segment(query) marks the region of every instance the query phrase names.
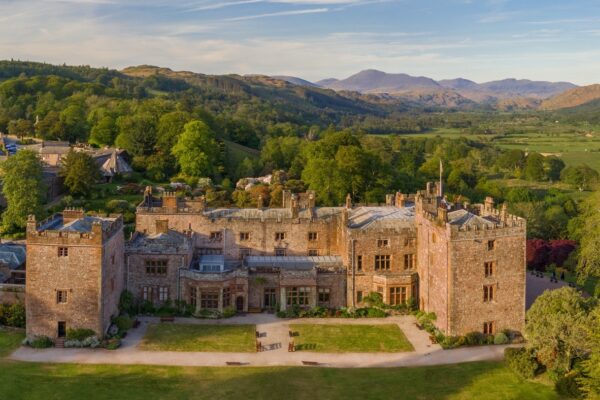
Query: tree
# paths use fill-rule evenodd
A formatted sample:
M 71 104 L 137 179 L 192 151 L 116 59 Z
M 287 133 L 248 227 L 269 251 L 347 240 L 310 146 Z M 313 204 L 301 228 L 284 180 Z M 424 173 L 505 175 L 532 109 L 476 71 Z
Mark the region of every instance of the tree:
M 89 194 L 100 177 L 100 171 L 98 165 L 92 157 L 86 153 L 82 152 L 76 152 L 71 150 L 63 160 L 60 174 L 64 179 L 64 183 L 71 194 L 84 196 Z
M 577 267 L 577 272 L 581 283 L 591 277 L 600 277 L 600 212 L 596 206 L 600 200 L 600 192 L 596 192 L 588 197 L 582 206 L 583 210 L 578 220 L 582 221 L 581 225 L 578 229 L 578 235 L 580 238 L 579 259 Z
M 172 150 L 172 153 L 175 157 L 181 169 L 184 174 L 193 177 L 209 176 L 213 174 L 215 170 L 215 165 L 219 158 L 219 146 L 211 129 L 202 121 L 195 120 L 186 124 L 183 131 Z
M 548 156 L 550 157 L 545 157 L 544 161 L 545 171 L 547 176 L 549 180 L 554 181 L 559 181 L 561 172 L 565 167 L 565 163 L 560 158 L 553 156 Z
M 116 145 L 126 150 L 130 155 L 143 157 L 152 153 L 157 140 L 156 129 L 156 124 L 155 117 L 151 114 L 147 112 L 137 113 L 131 116 L 122 116 L 117 119 L 117 124 L 119 131 L 116 141 Z
M 117 127 L 115 121 L 112 117 L 107 115 L 100 119 L 97 124 L 93 126 L 90 136 L 89 141 L 90 144 L 94 144 L 99 146 L 108 145 L 112 145 L 115 139 L 117 131 Z
M 576 187 L 580 190 L 587 190 L 589 186 L 597 182 L 600 176 L 597 171 L 585 164 L 580 165 L 567 167 L 562 170 L 560 176 L 560 180 L 564 182 L 572 185 Z
M 34 128 L 32 123 L 28 120 L 24 119 L 20 119 L 18 120 L 13 120 L 8 123 L 8 132 L 10 135 L 14 135 L 20 138 L 29 135 L 33 135 Z
M 534 181 L 542 181 L 545 177 L 544 160 L 544 156 L 538 153 L 531 153 L 527 155 L 526 162 L 524 170 L 524 174 L 526 179 Z
M 14 232 L 22 229 L 25 227 L 28 215 L 39 215 L 45 194 L 45 186 L 42 179 L 42 164 L 35 152 L 27 150 L 21 150 L 15 155 L 10 157 L 0 166 L 2 174 L 3 183 L 2 192 L 7 201 L 7 208 L 2 216 L 2 224 L 4 232 Z
M 600 398 L 600 305 L 597 305 L 590 314 L 591 320 L 589 325 L 587 325 L 587 332 L 591 339 L 591 352 L 589 358 L 583 362 L 584 375 L 579 379 L 583 392 L 587 393 L 589 399 L 596 399 Z
M 60 114 L 60 121 L 64 129 L 64 135 L 59 139 L 68 140 L 69 142 L 86 141 L 88 129 L 83 107 L 73 104 L 64 109 Z
M 525 329 L 525 335 L 528 347 L 536 349 L 538 360 L 548 368 L 555 371 L 566 372 L 570 371 L 574 360 L 585 356 L 590 350 L 590 338 L 587 328 L 591 321 L 589 313 L 591 302 L 584 299 L 574 288 L 564 287 L 556 290 L 546 291 L 537 298 L 527 313 Z

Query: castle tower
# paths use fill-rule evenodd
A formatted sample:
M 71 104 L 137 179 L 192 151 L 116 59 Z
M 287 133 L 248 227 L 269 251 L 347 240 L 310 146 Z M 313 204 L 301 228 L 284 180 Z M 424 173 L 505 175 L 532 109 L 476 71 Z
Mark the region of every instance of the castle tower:
M 65 336 L 68 329 L 84 328 L 93 330 L 100 337 L 104 336 L 110 325 L 111 317 L 117 314 L 119 298 L 124 286 L 124 251 L 123 222 L 121 216 L 101 217 L 85 216 L 82 209 L 67 209 L 61 214 L 57 214 L 37 224 L 34 216 L 30 216 L 27 223 L 27 240 L 26 321 L 28 337 L 39 335 L 55 338 Z

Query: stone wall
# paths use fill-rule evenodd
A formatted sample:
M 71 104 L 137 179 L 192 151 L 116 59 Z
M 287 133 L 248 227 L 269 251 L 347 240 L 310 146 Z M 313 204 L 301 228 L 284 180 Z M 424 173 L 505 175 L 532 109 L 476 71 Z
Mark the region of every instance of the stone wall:
M 25 303 L 25 285 L 7 284 L 0 284 L 0 304 L 6 304 Z

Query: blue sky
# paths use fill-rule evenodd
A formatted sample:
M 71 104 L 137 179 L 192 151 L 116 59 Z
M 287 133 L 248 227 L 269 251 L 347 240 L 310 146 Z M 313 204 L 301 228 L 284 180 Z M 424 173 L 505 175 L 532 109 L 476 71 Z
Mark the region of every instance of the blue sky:
M 292 75 L 314 80 L 330 77 L 344 78 L 363 69 L 369 68 L 427 76 L 437 79 L 464 77 L 479 82 L 510 77 L 544 80 L 561 80 L 584 84 L 600 82 L 600 1 L 582 0 L 255 0 L 0 0 L 0 57 L 72 64 L 83 64 L 121 68 L 131 65 L 149 64 L 204 73 L 275 74 Z

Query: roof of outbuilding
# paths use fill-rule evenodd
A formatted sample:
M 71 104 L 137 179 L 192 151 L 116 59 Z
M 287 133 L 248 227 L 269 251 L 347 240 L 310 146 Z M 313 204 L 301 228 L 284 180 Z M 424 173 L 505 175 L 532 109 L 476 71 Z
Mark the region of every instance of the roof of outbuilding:
M 0 263 L 7 265 L 11 269 L 16 269 L 25 263 L 26 255 L 26 249 L 24 245 L 17 244 L 11 243 L 7 243 L 3 244 L 0 244 Z

